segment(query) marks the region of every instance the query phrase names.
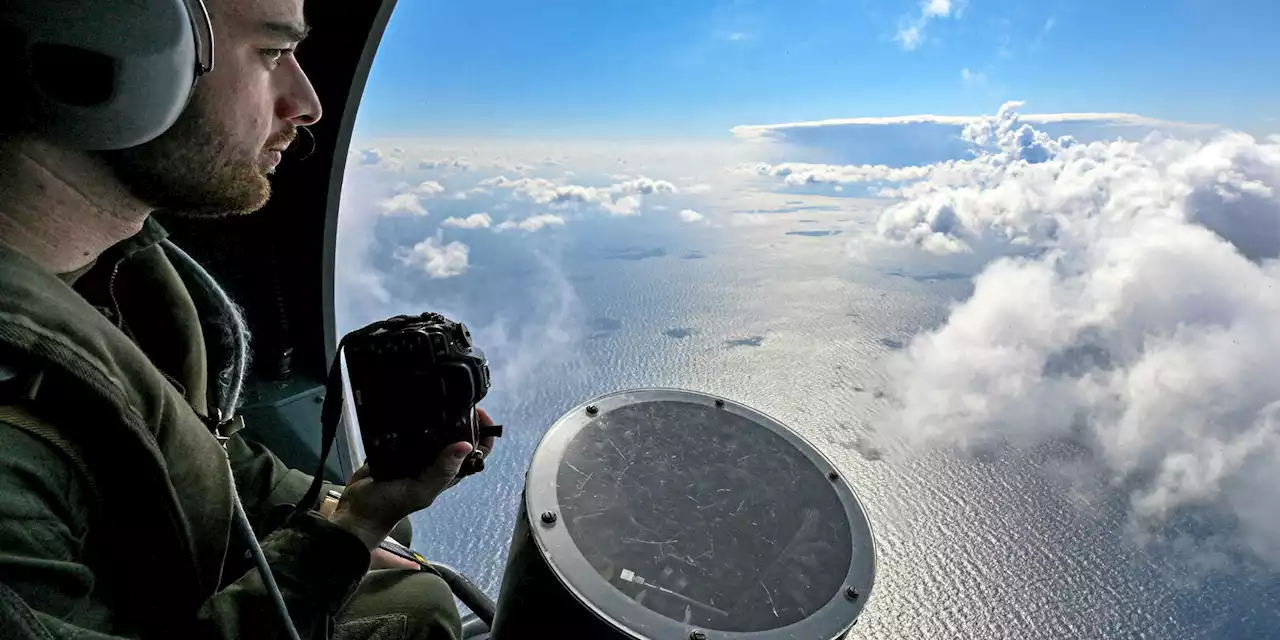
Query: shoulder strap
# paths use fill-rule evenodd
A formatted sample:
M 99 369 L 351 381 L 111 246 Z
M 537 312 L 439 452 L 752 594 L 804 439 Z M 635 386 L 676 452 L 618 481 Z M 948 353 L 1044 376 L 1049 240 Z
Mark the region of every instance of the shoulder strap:
M 95 476 L 87 463 L 82 446 L 75 441 L 66 437 L 55 427 L 49 423 L 41 420 L 23 406 L 12 405 L 0 405 L 0 421 L 22 430 L 45 441 L 63 453 L 77 470 L 85 482 L 92 496 L 94 505 L 101 505 L 102 502 Z
M 97 482 L 86 461 L 83 445 L 68 437 L 50 423 L 37 417 L 26 405 L 34 399 L 43 379 L 43 370 L 27 367 L 15 367 L 6 359 L 0 359 L 0 421 L 22 430 L 46 442 L 63 453 L 76 469 L 86 483 L 95 505 L 101 505 Z

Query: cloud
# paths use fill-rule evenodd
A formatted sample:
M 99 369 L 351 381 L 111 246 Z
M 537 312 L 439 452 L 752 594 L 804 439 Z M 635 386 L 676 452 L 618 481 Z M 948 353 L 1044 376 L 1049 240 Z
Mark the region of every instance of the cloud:
M 378 201 L 378 205 L 385 214 L 408 213 L 420 216 L 425 216 L 429 213 L 422 205 L 417 194 L 413 193 L 401 193 Z
M 563 226 L 565 222 L 564 218 L 553 214 L 540 214 L 517 221 L 508 220 L 498 225 L 496 229 L 500 231 L 517 228 L 523 230 L 531 232 L 535 232 L 550 226 Z
M 965 84 L 969 86 L 984 86 L 987 82 L 987 78 L 985 74 L 981 72 L 976 72 L 972 71 L 966 67 L 961 70 L 961 77 Z
M 1038 51 L 1042 46 L 1045 39 L 1054 28 L 1056 24 L 1056 17 L 1050 16 L 1043 25 L 1032 42 L 1029 46 L 1030 51 Z
M 616 216 L 624 216 L 635 215 L 639 213 L 642 202 L 641 197 L 636 195 L 629 195 L 621 198 L 613 202 L 602 202 L 601 205 L 603 209 Z
M 680 191 L 672 182 L 641 177 L 628 179 L 609 186 L 601 187 L 566 184 L 544 178 L 526 177 L 515 179 L 502 175 L 480 181 L 480 186 L 511 190 L 517 196 L 529 199 L 537 204 L 563 208 L 570 205 L 593 205 L 614 216 L 639 215 L 642 203 L 641 195 L 654 194 L 674 194 Z
M 417 167 L 421 170 L 446 169 L 451 169 L 461 171 L 469 171 L 472 167 L 471 162 L 465 158 L 451 158 L 447 159 L 424 159 L 419 161 Z
M 985 120 L 982 116 L 913 115 L 909 116 L 848 118 L 761 125 L 742 125 L 731 129 L 736 139 L 757 143 L 758 155 L 775 154 L 778 160 L 831 164 L 868 165 L 884 165 L 890 167 L 916 167 L 954 160 L 973 159 L 973 145 L 962 137 L 966 127 Z M 1223 132 L 1221 126 L 1165 121 L 1125 113 L 1060 113 L 1056 114 L 1020 114 L 1019 120 L 1052 138 L 1069 136 L 1082 143 L 1117 139 L 1140 140 L 1153 133 L 1182 137 L 1210 136 Z
M 420 267 L 432 278 L 448 278 L 463 274 L 469 266 L 469 247 L 457 240 L 444 245 L 441 232 L 436 235 L 428 238 L 416 244 L 411 248 L 398 251 L 396 256 L 404 265 Z
M 426 197 L 430 197 L 444 193 L 445 189 L 438 181 L 423 181 L 412 191 L 417 194 Z
M 612 196 L 607 190 L 591 187 L 559 184 L 551 180 L 543 178 L 524 178 L 512 179 L 502 175 L 480 181 L 481 186 L 512 190 L 516 195 L 527 198 L 538 204 L 569 203 L 593 203 L 612 202 Z
M 835 184 L 880 181 L 897 181 L 921 179 L 936 171 L 935 167 L 910 167 L 894 168 L 883 165 L 834 165 L 807 163 L 783 163 L 779 164 L 757 163 L 753 165 L 740 165 L 736 171 L 784 178 L 784 183 L 791 186 L 800 186 L 810 184 Z
M 441 224 L 446 227 L 474 229 L 481 228 L 490 228 L 492 221 L 488 213 L 482 213 L 471 214 L 467 218 L 450 217 L 444 220 Z
M 368 147 L 357 150 L 353 148 L 348 153 L 347 162 L 357 167 L 372 168 L 385 172 L 403 172 L 409 170 L 409 165 L 401 155 L 404 150 L 397 147 L 387 154 L 376 147 Z
M 901 44 L 904 50 L 913 50 L 919 47 L 925 37 L 925 31 L 929 23 L 938 18 L 954 17 L 959 18 L 964 8 L 965 0 L 923 0 L 919 7 L 919 14 L 913 17 L 909 15 L 903 16 L 899 21 L 899 28 L 894 39 Z
M 601 204 L 611 202 L 618 196 L 636 194 L 677 193 L 678 189 L 671 182 L 643 177 L 624 181 L 607 187 L 585 186 L 559 183 L 545 178 L 526 178 L 512 179 L 502 175 L 481 181 L 479 185 L 510 189 L 518 194 L 529 198 L 539 204 L 563 203 L 572 202 Z
M 647 194 L 662 193 L 673 194 L 678 192 L 677 187 L 670 182 L 662 180 L 655 180 L 645 177 L 641 177 L 616 184 L 609 188 L 610 193 L 619 194 Z
M 531 377 L 545 374 L 549 366 L 573 360 L 581 353 L 578 347 L 585 333 L 586 321 L 585 307 L 562 267 L 550 256 L 534 250 L 533 255 L 539 270 L 528 274 L 521 284 L 538 293 L 533 297 L 534 308 L 523 312 L 501 313 L 490 323 L 471 327 L 476 344 L 481 345 L 493 366 L 492 385 L 494 389 L 527 389 Z
M 451 197 L 457 200 L 467 200 L 477 196 L 484 196 L 491 195 L 491 191 L 483 187 L 476 187 L 468 190 L 455 192 Z
M 705 219 L 704 215 L 692 209 L 684 209 L 679 212 L 679 216 L 682 221 L 689 223 L 699 222 Z
M 1173 541 L 1178 518 L 1208 512 L 1226 518 L 1226 546 L 1280 567 L 1280 410 L 1280 177 L 1280 143 L 1231 132 L 1199 140 L 1156 135 L 1141 141 L 1112 140 L 1081 143 L 1069 137 L 1053 137 L 1019 117 L 1014 103 L 965 127 L 964 138 L 978 152 L 972 159 L 927 167 L 897 191 L 902 200 L 885 208 L 868 231 L 849 245 L 853 256 L 876 263 L 976 273 L 971 296 L 956 305 L 941 328 L 918 335 L 886 361 L 894 407 L 885 418 L 894 437 L 916 446 L 981 447 L 994 442 L 1033 446 L 1061 439 L 1080 441 L 1094 452 L 1085 475 L 1100 473 L 1129 494 L 1130 526 L 1145 539 Z

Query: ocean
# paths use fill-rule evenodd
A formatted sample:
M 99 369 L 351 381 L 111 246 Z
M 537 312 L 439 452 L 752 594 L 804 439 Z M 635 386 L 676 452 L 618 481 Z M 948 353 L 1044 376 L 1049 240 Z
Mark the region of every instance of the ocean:
M 384 255 L 377 266 L 392 274 L 392 293 L 466 320 L 497 371 L 495 387 L 482 405 L 507 429 L 484 473 L 468 479 L 414 517 L 415 547 L 430 558 L 459 568 L 496 599 L 527 466 L 545 430 L 572 407 L 604 393 L 639 387 L 678 387 L 720 395 L 762 411 L 795 429 L 837 464 L 859 494 L 875 533 L 879 565 L 873 591 L 851 638 L 1280 638 L 1280 578 L 1263 570 L 1207 571 L 1166 548 L 1151 552 L 1127 533 L 1125 496 L 1121 491 L 1083 492 L 1063 479 L 1085 449 L 1071 442 L 1051 443 L 1033 450 L 988 449 L 972 455 L 944 452 L 900 456 L 868 445 L 867 434 L 894 428 L 880 418 L 889 400 L 879 365 L 887 354 L 908 344 L 912 335 L 944 322 L 951 302 L 969 295 L 969 280 L 944 274 L 929 277 L 855 263 L 845 253 L 842 212 L 814 211 L 810 217 L 760 218 L 757 224 L 720 228 L 632 219 L 582 220 L 548 233 L 478 231 L 470 243 L 472 267 L 465 275 L 445 280 L 415 275 Z M 403 233 L 393 222 L 380 228 L 379 234 Z

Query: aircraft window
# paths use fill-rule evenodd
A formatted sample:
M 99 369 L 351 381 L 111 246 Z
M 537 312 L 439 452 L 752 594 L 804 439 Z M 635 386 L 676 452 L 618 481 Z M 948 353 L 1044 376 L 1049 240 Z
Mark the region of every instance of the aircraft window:
M 507 428 L 484 472 L 463 482 L 415 518 L 415 546 L 430 558 L 454 565 L 497 598 L 527 466 L 544 431 L 569 409 L 599 394 L 640 387 L 678 387 L 733 398 L 795 428 L 836 464 L 865 504 L 879 547 L 875 592 L 854 633 L 863 638 L 1259 637 L 1279 627 L 1280 561 L 1280 332 L 1280 122 L 1263 106 L 1280 104 L 1272 32 L 1280 22 L 1276 3 L 1173 3 L 1157 12 L 1107 2 L 1019 3 L 1008 0 L 897 0 L 888 3 L 760 0 L 523 3 L 399 1 L 384 35 L 361 103 L 343 186 L 335 287 L 341 333 L 395 314 L 436 311 L 466 323 L 490 361 L 494 386 L 483 406 Z

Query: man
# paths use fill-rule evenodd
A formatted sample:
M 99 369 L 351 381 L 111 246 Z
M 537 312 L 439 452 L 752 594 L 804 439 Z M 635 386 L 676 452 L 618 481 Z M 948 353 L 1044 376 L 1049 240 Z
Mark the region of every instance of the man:
M 292 53 L 306 33 L 301 0 L 207 0 L 218 58 L 176 124 L 158 138 L 128 150 L 92 153 L 63 148 L 29 129 L 0 122 L 0 451 L 0 578 L 53 637 L 285 638 L 263 578 L 250 564 L 231 515 L 236 494 L 257 528 L 273 506 L 298 502 L 312 480 L 236 434 L 226 440 L 213 410 L 234 409 L 240 381 L 219 374 L 244 366 L 243 354 L 227 363 L 206 360 L 219 345 L 205 343 L 212 325 L 240 326 L 237 312 L 211 277 L 171 244 L 150 214 L 158 210 L 193 216 L 239 215 L 259 210 L 269 198 L 269 175 L 300 128 L 321 118 L 320 101 Z M 336 638 L 458 638 L 461 624 L 451 593 L 440 578 L 386 554 L 377 547 L 406 516 L 429 505 L 453 481 L 471 445 L 456 442 L 419 478 L 376 483 L 362 467 L 338 498 L 279 525 L 260 545 L 302 639 L 336 621 Z M 479 446 L 486 455 L 494 443 L 487 438 Z

